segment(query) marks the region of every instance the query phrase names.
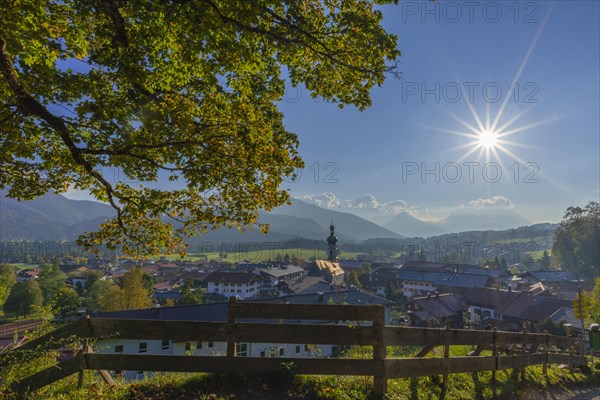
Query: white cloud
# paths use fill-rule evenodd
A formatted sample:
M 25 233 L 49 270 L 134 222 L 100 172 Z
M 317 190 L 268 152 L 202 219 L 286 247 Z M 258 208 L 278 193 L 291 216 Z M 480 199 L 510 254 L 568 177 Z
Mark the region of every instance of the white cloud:
M 356 199 L 352 200 L 344 200 L 343 203 L 344 207 L 348 208 L 371 209 L 380 210 L 381 205 L 373 195 L 367 194 L 369 195 L 364 195 Z
M 340 201 L 335 194 L 331 193 L 323 193 L 319 195 L 306 195 L 302 198 L 305 200 L 313 203 L 321 207 L 326 208 L 335 208 L 340 206 Z
M 490 198 L 482 198 L 473 200 L 468 203 L 470 207 L 478 209 L 487 208 L 505 208 L 503 209 L 513 208 L 514 206 L 513 202 L 509 199 L 507 197 L 498 195 L 499 196 L 494 196 Z
M 402 212 L 406 212 L 416 217 L 425 218 L 429 218 L 429 210 L 427 206 L 420 205 L 408 206 L 406 202 L 402 200 L 395 200 L 388 202 L 380 202 L 373 194 L 366 194 L 355 199 L 351 200 L 347 200 L 339 199 L 334 193 L 323 193 L 321 194 L 304 196 L 303 199 L 325 208 L 334 208 L 342 210 L 369 211 L 376 211 L 384 214 L 395 215 Z

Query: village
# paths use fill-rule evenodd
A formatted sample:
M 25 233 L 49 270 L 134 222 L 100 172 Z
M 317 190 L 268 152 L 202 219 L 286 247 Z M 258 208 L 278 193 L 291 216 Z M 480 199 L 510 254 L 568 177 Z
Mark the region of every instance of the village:
M 327 258 L 306 262 L 294 256 L 293 262 L 277 261 L 231 263 L 223 260 L 171 261 L 164 259 L 146 262 L 125 259 L 115 265 L 99 257 L 90 257 L 84 265 L 58 264 L 64 280 L 64 289 L 77 293 L 77 302 L 57 313 L 58 321 L 70 321 L 85 317 L 108 319 L 214 322 L 227 322 L 230 301 L 245 301 L 257 303 L 379 305 L 385 306 L 385 324 L 393 326 L 428 327 L 449 327 L 461 329 L 492 329 L 521 332 L 550 332 L 561 335 L 573 335 L 581 332 L 581 321 L 573 304 L 583 283 L 573 273 L 554 269 L 516 273 L 494 261 L 481 265 L 410 260 L 399 265 L 391 262 L 340 259 L 339 241 L 332 223 L 327 240 Z M 125 354 L 200 355 L 225 355 L 227 344 L 199 338 L 196 342 L 168 340 L 128 340 L 113 338 L 96 341 L 95 351 L 101 353 Z M 303 343 L 236 343 L 236 355 L 243 357 L 337 357 L 344 350 L 344 346 Z M 125 275 L 136 271 L 148 287 L 146 307 L 124 307 L 116 305 L 108 287 L 122 285 Z M 42 273 L 42 267 L 20 270 L 16 277 L 19 282 L 36 281 Z M 126 379 L 144 378 L 144 371 L 125 371 Z M 90 294 L 97 290 L 96 286 L 104 287 L 108 294 L 96 293 L 96 302 L 90 301 Z M 11 348 L 13 338 L 4 337 L 4 349 Z M 97 299 L 103 295 L 109 300 Z

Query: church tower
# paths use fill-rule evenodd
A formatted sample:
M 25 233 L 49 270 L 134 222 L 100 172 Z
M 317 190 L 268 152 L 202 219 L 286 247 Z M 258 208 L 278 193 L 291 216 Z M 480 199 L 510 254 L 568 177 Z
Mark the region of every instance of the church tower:
M 336 237 L 334 232 L 335 228 L 332 221 L 332 223 L 330 227 L 330 235 L 327 239 L 328 247 L 328 260 L 333 262 L 337 262 L 338 260 L 339 249 L 338 244 L 338 238 Z

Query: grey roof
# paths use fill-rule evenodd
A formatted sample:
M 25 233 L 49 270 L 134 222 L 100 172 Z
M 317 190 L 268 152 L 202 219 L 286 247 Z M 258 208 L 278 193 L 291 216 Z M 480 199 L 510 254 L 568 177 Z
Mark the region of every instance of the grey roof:
M 521 274 L 521 276 L 529 275 L 541 282 L 548 283 L 579 282 L 575 274 L 571 272 L 564 271 L 546 270 L 542 271 L 532 271 Z
M 263 279 L 256 274 L 249 272 L 233 272 L 217 271 L 212 273 L 203 280 L 206 282 L 215 282 L 238 283 L 243 283 L 247 284 L 256 279 Z
M 425 320 L 433 318 L 446 318 L 460 314 L 465 308 L 461 300 L 461 296 L 454 294 L 444 294 L 437 296 L 415 298 L 410 302 L 417 305 L 419 309 L 415 313 L 420 319 Z
M 304 276 L 300 280 L 287 284 L 287 289 L 295 294 L 304 294 L 322 292 L 326 292 L 331 290 L 331 284 L 327 282 L 320 276 Z
M 562 307 L 548 317 L 555 323 L 570 324 L 577 329 L 581 329 L 581 320 L 575 318 L 574 310 L 572 308 Z
M 282 296 L 282 297 L 254 300 L 251 302 L 279 303 L 302 304 L 327 304 L 332 302 L 336 304 L 361 305 L 389 305 L 394 303 L 378 296 L 377 296 L 355 289 L 351 289 L 349 290 L 323 292 L 323 302 L 319 301 L 319 293 L 313 293 Z
M 285 265 L 287 266 L 279 267 L 265 268 L 260 270 L 261 274 L 266 274 L 277 278 L 300 272 L 300 273 L 305 272 L 303 268 L 293 265 Z
M 405 271 L 409 270 L 418 271 L 441 272 L 446 272 L 453 271 L 464 274 L 485 275 L 496 278 L 505 273 L 507 271 L 493 268 L 483 268 L 475 264 L 457 263 L 429 262 L 410 261 L 406 261 L 400 268 Z
M 168 299 L 179 300 L 182 298 L 182 294 L 179 292 L 155 292 L 152 297 L 156 300 L 164 300 Z
M 186 305 L 144 309 L 95 313 L 89 316 L 93 318 L 113 318 L 128 319 L 151 320 L 193 321 L 216 322 L 223 322 L 227 321 L 227 302 L 221 303 L 211 303 L 195 305 Z
M 471 305 L 499 310 L 520 294 L 518 292 L 514 292 L 489 288 L 471 288 L 464 294 L 463 300 L 467 305 Z
M 472 274 L 468 274 L 445 272 L 417 271 L 408 270 L 397 273 L 398 280 L 403 281 L 407 281 L 429 282 L 435 286 L 441 286 L 467 288 L 478 287 L 485 287 L 490 278 L 486 275 Z
M 147 320 L 170 320 L 175 321 L 179 320 L 213 322 L 223 322 L 227 321 L 227 316 L 228 302 L 214 303 L 151 308 L 147 309 L 120 311 L 95 313 L 90 315 L 91 318 L 113 318 Z M 249 302 L 281 303 L 300 304 L 327 304 L 331 302 L 338 304 L 361 305 L 368 305 L 375 304 L 388 305 L 393 303 L 390 301 L 355 289 L 332 292 L 323 293 L 323 302 L 319 301 L 319 293 L 300 295 L 290 295 L 281 297 L 264 299 L 253 299 Z M 243 319 L 244 321 L 248 322 L 251 320 Z
M 340 260 L 339 262 L 340 266 L 344 269 L 358 269 L 362 268 L 363 261 L 351 260 Z

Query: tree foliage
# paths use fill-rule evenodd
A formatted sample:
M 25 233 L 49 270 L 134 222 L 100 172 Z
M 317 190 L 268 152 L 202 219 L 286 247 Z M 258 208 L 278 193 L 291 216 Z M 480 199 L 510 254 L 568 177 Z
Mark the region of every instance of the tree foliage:
M 192 278 L 187 278 L 182 288 L 182 297 L 179 304 L 201 304 L 206 302 L 206 298 L 203 289 L 200 287 L 195 287 L 194 282 Z
M 544 250 L 543 254 L 539 261 L 538 262 L 540 268 L 545 270 L 546 269 L 550 268 L 551 264 L 551 258 L 547 250 Z
M 3 306 L 4 313 L 15 314 L 17 317 L 34 313 L 40 310 L 42 306 L 42 291 L 39 284 L 36 280 L 31 279 L 31 280 L 16 283 L 11 289 L 9 294 Z
M 585 292 L 584 298 L 587 304 L 589 319 L 592 323 L 600 323 L 600 276 L 595 278 L 595 284 L 593 288 L 590 292 Z
M 594 202 L 589 202 L 584 208 L 576 207 L 569 207 L 555 234 L 555 241 L 552 248 L 552 262 L 555 265 L 576 273 L 582 278 L 590 281 L 600 275 L 600 203 Z
M 114 284 L 107 280 L 95 280 L 89 288 L 86 281 L 86 292 L 84 298 L 84 303 L 88 311 L 96 311 L 101 309 L 101 303 L 108 290 Z M 108 297 L 107 300 L 111 300 Z
M 42 291 L 44 305 L 50 305 L 52 302 L 54 297 L 58 294 L 60 290 L 66 287 L 66 282 L 67 276 L 62 271 L 57 263 L 45 264 L 40 267 L 41 271 L 38 279 L 40 287 Z
M 152 305 L 152 301 L 150 297 L 150 292 L 145 286 L 143 275 L 142 267 L 135 267 L 125 273 L 122 282 L 122 287 L 116 284 L 109 287 L 101 298 L 99 303 L 101 311 L 115 311 L 139 309 L 146 308 Z
M 6 299 L 12 287 L 16 283 L 16 279 L 13 266 L 6 264 L 0 264 L 0 305 L 2 305 Z
M 64 318 L 77 312 L 81 303 L 77 292 L 72 289 L 67 287 L 63 287 L 55 294 L 52 300 L 52 306 L 51 308 L 54 313 Z
M 312 95 L 342 105 L 349 104 L 362 109 L 370 105 L 370 88 L 382 84 L 387 73 L 396 74 L 396 38 L 381 27 L 382 13 L 374 5 L 394 1 L 340 0 L 322 2 L 317 0 L 253 1 L 217 0 L 188 1 L 10 0 L 0 2 L 0 125 L 2 132 L 0 160 L 0 188 L 9 188 L 9 197 L 28 200 L 50 191 L 62 193 L 69 189 L 86 190 L 115 209 L 116 216 L 102 224 L 99 231 L 80 236 L 80 243 L 93 250 L 103 243 L 126 254 L 153 254 L 184 249 L 183 238 L 220 226 L 244 228 L 255 224 L 260 208 L 268 210 L 289 201 L 289 193 L 279 188 L 284 176 L 293 176 L 295 169 L 303 165 L 297 151 L 297 136 L 285 128 L 278 103 L 282 100 L 287 82 L 304 87 Z M 173 182 L 168 186 L 155 184 L 160 177 Z

